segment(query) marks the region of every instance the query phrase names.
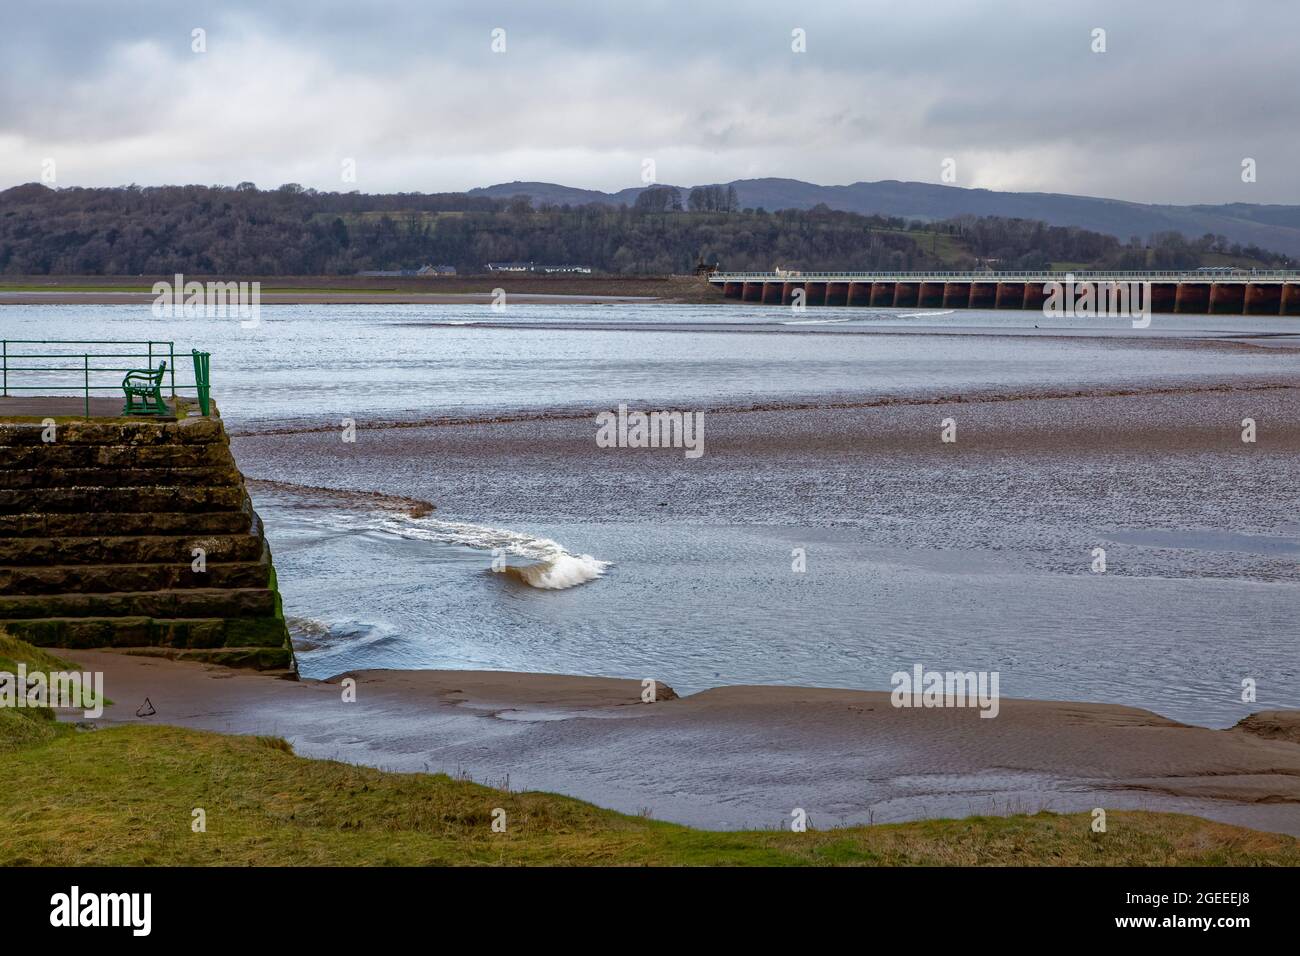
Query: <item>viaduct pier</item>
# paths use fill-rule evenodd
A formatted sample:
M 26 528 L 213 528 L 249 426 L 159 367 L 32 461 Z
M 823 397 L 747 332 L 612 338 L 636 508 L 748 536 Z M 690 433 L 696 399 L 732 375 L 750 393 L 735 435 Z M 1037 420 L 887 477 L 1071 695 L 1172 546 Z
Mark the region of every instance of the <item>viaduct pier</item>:
M 713 272 L 708 279 L 726 298 L 756 304 L 789 305 L 795 302 L 797 290 L 802 290 L 804 305 L 894 308 L 1042 309 L 1051 283 L 1101 285 L 1142 283 L 1154 313 L 1281 315 L 1300 315 L 1300 271 L 1282 270 L 1253 271 L 1209 269 L 1184 271 L 978 272 L 783 272 L 761 273 Z

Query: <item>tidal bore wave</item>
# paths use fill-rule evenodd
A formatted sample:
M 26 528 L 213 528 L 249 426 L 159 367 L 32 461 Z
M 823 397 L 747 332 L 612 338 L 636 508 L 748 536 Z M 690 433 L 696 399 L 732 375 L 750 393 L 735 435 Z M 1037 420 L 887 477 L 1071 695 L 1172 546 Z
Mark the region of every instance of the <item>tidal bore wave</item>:
M 600 578 L 611 564 L 586 554 L 573 554 L 553 540 L 519 532 L 462 522 L 445 521 L 428 517 L 411 517 L 389 514 L 379 514 L 374 530 L 412 540 L 424 540 L 467 547 L 491 552 L 494 556 L 524 558 L 532 563 L 504 566 L 501 571 L 521 583 L 538 589 L 555 590 L 573 587 Z
M 571 553 L 554 540 L 511 530 L 435 518 L 430 515 L 436 506 L 423 500 L 381 493 L 311 486 L 276 480 L 247 479 L 250 486 L 293 496 L 305 504 L 329 508 L 331 525 L 340 525 L 350 532 L 375 532 L 417 541 L 425 541 L 486 551 L 494 556 L 521 558 L 531 563 L 520 565 L 504 565 L 494 560 L 493 565 L 509 577 L 531 587 L 546 590 L 566 589 L 600 578 L 612 564 L 587 555 Z M 337 507 L 340 502 L 365 511 L 340 512 Z

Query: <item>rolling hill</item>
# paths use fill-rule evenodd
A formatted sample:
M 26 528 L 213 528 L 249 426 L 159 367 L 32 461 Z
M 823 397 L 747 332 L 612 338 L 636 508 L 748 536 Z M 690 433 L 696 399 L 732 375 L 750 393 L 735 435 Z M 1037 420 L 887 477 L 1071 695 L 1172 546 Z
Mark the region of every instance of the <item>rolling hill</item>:
M 1300 258 L 1300 206 L 1233 203 L 1216 205 L 1158 205 L 1053 193 L 1014 193 L 925 183 L 893 181 L 861 182 L 839 186 L 822 186 L 797 180 L 768 178 L 736 181 L 719 185 L 735 186 L 742 208 L 808 209 L 823 203 L 831 209 L 931 221 L 964 215 L 1009 217 L 1038 220 L 1057 226 L 1074 226 L 1115 236 L 1123 241 L 1135 236 L 1145 239 L 1158 232 L 1176 231 L 1192 239 L 1211 233 L 1245 245 L 1254 245 Z M 645 187 L 634 187 L 611 193 L 540 182 L 514 182 L 469 190 L 470 195 L 484 195 L 495 199 L 527 194 L 536 202 L 579 205 L 587 203 L 632 204 Z M 684 198 L 691 187 L 680 187 Z

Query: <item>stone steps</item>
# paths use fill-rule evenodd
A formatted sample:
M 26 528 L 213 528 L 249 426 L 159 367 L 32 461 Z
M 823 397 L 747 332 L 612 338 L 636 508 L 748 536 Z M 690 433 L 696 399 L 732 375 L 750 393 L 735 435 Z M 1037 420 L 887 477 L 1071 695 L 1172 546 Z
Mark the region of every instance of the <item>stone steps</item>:
M 180 486 L 118 487 L 94 486 L 15 489 L 0 489 L 0 515 L 30 512 L 64 514 L 70 513 L 91 514 L 101 510 L 149 513 L 166 510 L 193 513 L 217 511 L 234 511 L 242 509 L 245 492 L 241 485 L 217 487 Z
M 136 488 L 169 487 L 206 488 L 242 485 L 242 477 L 232 463 L 224 465 L 207 465 L 195 467 L 150 467 L 144 468 L 115 466 L 7 468 L 0 470 L 0 489 L 112 487 L 132 487 Z
M 201 588 L 251 588 L 266 587 L 271 569 L 264 550 L 260 560 L 228 562 L 207 561 L 203 571 L 195 571 L 188 553 L 178 556 L 178 560 L 166 563 L 49 565 L 0 566 L 0 596 L 39 596 L 65 594 L 156 591 Z
M 5 446 L 6 467 L 17 469 L 42 468 L 188 468 L 210 466 L 234 466 L 234 461 L 228 446 L 224 443 L 148 446 L 116 445 L 68 444 L 57 442 L 32 445 Z
M 170 590 L 124 592 L 74 593 L 48 595 L 0 595 L 0 621 L 31 619 L 50 617 L 129 617 L 176 618 L 211 617 L 257 617 L 277 614 L 279 596 L 268 586 L 247 588 L 193 588 Z
M 173 422 L 144 419 L 74 420 L 58 423 L 51 441 L 47 427 L 37 420 L 0 421 L 0 446 L 46 446 L 55 444 L 73 446 L 81 445 L 142 448 L 151 446 L 170 447 L 190 445 L 229 445 L 220 417 L 214 416 L 210 418 L 188 418 Z
M 248 533 L 255 523 L 255 515 L 246 501 L 239 511 L 217 511 L 206 513 L 192 513 L 169 511 L 142 513 L 103 510 L 88 514 L 68 513 L 43 514 L 31 513 L 0 514 L 0 539 L 18 537 L 62 538 L 96 536 L 124 536 L 233 534 Z
M 0 420 L 0 628 L 40 646 L 139 648 L 172 656 L 265 669 L 292 669 L 293 658 L 263 527 L 249 499 L 219 417 L 172 420 L 93 419 L 56 422 L 53 431 L 34 420 Z M 204 549 L 205 571 L 193 571 L 194 549 Z
M 297 674 L 293 658 L 285 658 L 285 653 L 281 648 L 265 647 L 244 647 L 228 645 L 223 647 L 208 648 L 134 647 L 127 652 L 133 655 L 161 657 L 172 660 L 191 661 L 228 667 L 252 668 L 265 672 L 271 672 L 283 678 L 297 680 Z
M 223 618 L 156 618 L 145 616 L 123 617 L 52 617 L 4 622 L 4 627 L 11 635 L 38 645 L 82 649 L 101 647 L 160 647 L 193 648 L 248 647 L 281 648 L 284 641 L 284 622 L 276 617 L 235 619 Z
M 65 564 L 165 564 L 192 560 L 194 548 L 203 548 L 208 562 L 259 561 L 266 547 L 260 533 L 191 535 L 65 536 L 54 538 L 44 536 L 0 537 L 0 566 L 45 566 Z

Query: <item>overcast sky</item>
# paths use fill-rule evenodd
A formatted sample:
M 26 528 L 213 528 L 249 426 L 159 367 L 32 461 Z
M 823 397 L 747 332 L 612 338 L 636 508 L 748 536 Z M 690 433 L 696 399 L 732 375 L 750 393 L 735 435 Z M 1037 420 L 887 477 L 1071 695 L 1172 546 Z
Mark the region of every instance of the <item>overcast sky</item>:
M 263 188 L 293 181 L 321 189 L 437 192 L 521 179 L 612 190 L 641 184 L 643 160 L 652 158 L 657 181 L 683 185 L 772 176 L 832 184 L 888 179 L 940 182 L 944 159 L 955 159 L 956 185 L 1107 196 L 1145 202 L 1300 202 L 1300 1 L 894 0 L 887 2 L 659 0 L 564 0 L 336 2 L 332 0 L 138 0 L 79 2 L 3 0 L 0 51 L 0 187 L 39 180 L 51 159 L 57 186 L 254 181 Z M 1256 160 L 1257 181 L 1242 182 L 1244 158 Z M 206 30 L 206 52 L 194 53 L 193 30 Z M 1106 53 L 1092 52 L 1096 28 L 1105 29 Z M 493 30 L 504 29 L 505 52 L 492 52 Z M 807 52 L 792 51 L 794 30 L 804 30 Z M 356 182 L 342 179 L 348 159 L 355 161 Z

